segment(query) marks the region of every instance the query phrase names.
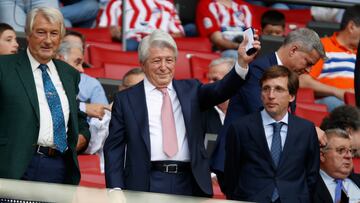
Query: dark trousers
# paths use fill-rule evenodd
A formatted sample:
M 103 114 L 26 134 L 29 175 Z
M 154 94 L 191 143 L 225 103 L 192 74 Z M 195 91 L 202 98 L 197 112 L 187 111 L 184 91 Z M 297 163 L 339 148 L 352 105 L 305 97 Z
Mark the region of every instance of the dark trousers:
M 193 186 L 194 180 L 191 171 L 182 173 L 175 173 L 177 174 L 162 172 L 163 171 L 152 170 L 150 174 L 150 192 L 154 192 L 171 194 L 184 195 L 193 195 Z
M 27 169 L 22 178 L 24 180 L 36 181 L 54 183 L 64 183 L 66 172 L 66 166 L 65 161 L 63 156 L 59 156 L 51 157 L 44 155 L 35 153 Z

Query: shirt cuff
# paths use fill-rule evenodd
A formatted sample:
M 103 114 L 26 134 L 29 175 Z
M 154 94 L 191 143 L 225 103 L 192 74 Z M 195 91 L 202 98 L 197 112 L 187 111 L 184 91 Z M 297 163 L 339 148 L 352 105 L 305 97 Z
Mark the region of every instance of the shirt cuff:
M 80 102 L 79 105 L 79 109 L 84 112 L 86 113 L 86 106 L 85 102 Z
M 247 67 L 242 67 L 239 65 L 237 61 L 235 63 L 235 70 L 238 75 L 243 79 L 245 80 L 246 77 L 249 69 L 248 65 Z

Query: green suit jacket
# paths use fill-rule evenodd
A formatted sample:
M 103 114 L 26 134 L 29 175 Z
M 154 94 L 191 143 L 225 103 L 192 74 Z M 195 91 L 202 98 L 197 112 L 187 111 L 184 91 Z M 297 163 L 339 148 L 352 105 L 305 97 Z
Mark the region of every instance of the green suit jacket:
M 20 179 L 26 170 L 34 154 L 38 138 L 40 123 L 39 119 L 40 117 L 38 99 L 33 75 L 29 59 L 25 51 L 13 55 L 0 56 L 0 164 L 0 178 Z M 78 84 L 80 80 L 80 75 L 76 70 L 64 62 L 57 60 L 53 60 L 67 96 L 69 104 L 70 110 L 69 120 L 67 124 L 68 129 L 67 133 L 68 149 L 65 155 L 67 167 L 65 184 L 79 184 L 80 176 L 76 152 L 76 147 L 80 125 L 81 133 L 88 133 L 85 117 L 79 110 L 76 98 L 78 91 Z

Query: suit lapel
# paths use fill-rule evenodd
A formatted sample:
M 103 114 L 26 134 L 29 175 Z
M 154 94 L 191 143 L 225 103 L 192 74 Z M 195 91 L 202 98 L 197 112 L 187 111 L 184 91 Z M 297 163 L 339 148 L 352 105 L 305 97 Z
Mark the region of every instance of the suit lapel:
M 191 133 L 189 133 L 189 131 L 191 128 L 191 121 L 192 123 L 191 116 L 191 110 L 192 102 L 190 98 L 193 98 L 190 96 L 190 92 L 185 89 L 186 88 L 181 88 L 181 85 L 179 81 L 173 80 L 173 86 L 176 92 L 182 111 L 185 124 L 186 132 L 187 139 L 190 140 Z M 193 143 L 188 141 L 189 149 L 191 149 L 191 146 L 189 146 Z
M 25 51 L 18 54 L 20 54 L 20 59 L 18 62 L 16 67 L 15 67 L 18 74 L 21 80 L 26 91 L 28 97 L 38 120 L 38 122 L 40 117 L 39 114 L 39 107 L 36 89 L 35 82 L 30 62 Z
M 299 125 L 297 125 L 293 115 L 289 113 L 288 116 L 288 127 L 286 139 L 284 144 L 283 151 L 282 151 L 279 163 L 279 167 L 280 167 L 282 163 L 286 161 L 287 157 L 291 152 L 291 147 L 296 145 L 296 138 L 298 135 L 296 128 Z
M 270 163 L 274 170 L 276 168 L 272 158 L 271 153 L 268 146 L 266 139 L 265 132 L 264 128 L 263 123 L 260 112 L 253 117 L 251 117 L 249 130 L 250 128 L 250 133 L 252 133 L 251 137 L 252 137 L 259 147 L 266 158 L 267 161 L 268 159 Z
M 143 139 L 150 156 L 150 138 L 149 127 L 148 114 L 146 100 L 144 86 L 143 80 L 139 85 L 134 86 L 131 90 L 127 92 L 127 98 L 129 99 L 129 103 L 135 118 L 139 127 L 140 133 Z
M 318 190 L 318 192 L 316 194 L 318 198 L 324 200 L 321 202 L 333 202 L 332 198 L 330 193 L 321 176 L 320 174 L 318 177 L 318 181 L 316 186 L 316 190 Z

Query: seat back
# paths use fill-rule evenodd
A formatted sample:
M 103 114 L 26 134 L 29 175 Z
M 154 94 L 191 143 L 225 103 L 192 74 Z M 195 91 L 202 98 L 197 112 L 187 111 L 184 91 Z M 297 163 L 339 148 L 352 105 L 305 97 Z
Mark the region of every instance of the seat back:
M 192 78 L 195 78 L 200 80 L 201 82 L 206 83 L 208 82 L 207 74 L 208 72 L 208 67 L 211 62 L 211 59 L 203 58 L 195 55 L 190 58 L 191 72 Z
M 105 42 L 112 42 L 112 38 L 110 33 L 109 28 L 72 28 L 69 30 L 73 30 L 82 33 L 85 37 L 85 39 L 90 41 Z
M 125 64 L 129 65 L 138 66 L 139 66 L 139 64 L 137 52 L 127 52 L 111 50 L 98 47 L 94 46 L 90 46 L 89 48 L 90 62 L 93 66 L 98 67 L 104 67 L 105 62 L 106 63 Z
M 122 80 L 123 76 L 129 71 L 134 68 L 139 67 L 137 66 L 129 65 L 125 64 L 107 63 L 104 64 L 105 74 L 105 78 L 117 80 Z
M 297 105 L 296 109 L 295 114 L 296 115 L 303 118 L 308 120 L 312 122 L 317 126 L 320 126 L 322 122 L 322 121 L 328 114 L 328 112 L 326 111 L 317 110 L 308 108 L 303 108 L 305 107 L 299 106 Z
M 212 47 L 211 43 L 208 38 L 204 37 L 182 37 L 180 38 L 174 38 L 178 48 L 178 50 L 191 51 L 208 52 L 212 52 Z
M 344 96 L 344 100 L 345 104 L 350 105 L 355 107 L 356 105 L 356 98 L 354 93 L 349 92 L 345 92 Z
M 306 103 L 315 103 L 315 97 L 313 89 L 309 88 L 299 88 L 296 96 L 296 102 L 299 103 L 297 102 Z

